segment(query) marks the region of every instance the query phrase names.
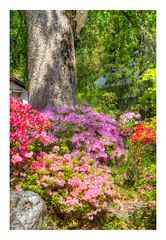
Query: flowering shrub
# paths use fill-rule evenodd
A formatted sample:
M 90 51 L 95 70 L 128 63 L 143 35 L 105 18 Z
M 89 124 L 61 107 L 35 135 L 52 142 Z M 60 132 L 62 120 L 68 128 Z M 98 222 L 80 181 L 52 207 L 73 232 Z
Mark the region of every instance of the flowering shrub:
M 147 200 L 151 201 L 151 202 L 156 200 L 156 179 L 155 174 L 149 174 L 149 173 L 145 175 L 144 176 L 138 183 L 138 188 L 142 199 Z
M 119 185 L 125 187 L 136 190 L 140 196 L 143 201 L 154 202 L 155 200 L 155 188 L 156 184 L 155 179 L 156 171 L 155 173 L 156 165 L 156 145 L 155 147 L 156 141 L 156 119 L 157 118 L 153 117 L 150 122 L 143 122 L 139 124 L 134 128 L 134 132 L 129 139 L 128 137 L 126 143 L 127 152 L 127 156 L 126 161 L 122 161 L 119 166 L 116 176 L 114 178 L 114 182 Z
M 101 115 L 93 110 L 92 108 L 84 106 L 79 106 L 63 108 L 46 109 L 44 113 L 41 113 L 31 108 L 30 104 L 23 105 L 20 100 L 15 100 L 11 97 L 10 110 L 10 123 L 11 129 L 10 133 L 11 151 L 11 161 L 14 165 L 23 166 L 29 154 L 36 155 L 42 151 L 48 152 L 52 151 L 52 146 L 60 146 L 61 148 L 60 154 L 63 155 L 66 153 L 72 153 L 78 156 L 83 152 L 87 156 L 99 161 L 119 160 L 124 154 L 124 149 L 122 139 L 118 131 L 118 123 L 109 116 Z
M 120 119 L 124 122 L 133 121 L 137 121 L 141 119 L 141 115 L 139 114 L 137 114 L 133 112 L 128 112 L 126 113 L 125 113 L 121 115 L 120 114 Z
M 53 204 L 56 213 L 59 212 L 63 217 L 65 215 L 69 220 L 73 219 L 81 221 L 86 220 L 84 221 L 93 220 L 97 216 L 103 213 L 103 211 L 107 209 L 110 201 L 112 201 L 114 193 L 114 188 L 113 181 L 110 174 L 110 170 L 105 167 L 101 166 L 97 168 L 94 165 L 94 161 L 88 157 L 84 156 L 78 159 L 69 154 L 65 154 L 63 157 L 53 153 L 49 154 L 41 152 L 37 158 L 37 161 L 31 157 L 29 157 L 30 160 L 28 164 L 26 172 L 20 172 L 16 180 L 13 181 L 13 187 L 28 189 L 37 192 L 47 201 L 48 205 Z
M 47 128 L 49 128 L 51 123 L 41 115 L 38 111 L 31 108 L 30 104 L 27 104 L 23 105 L 19 99 L 17 100 L 12 99 L 14 98 L 10 98 L 10 143 L 11 165 L 14 173 L 17 174 L 16 167 L 16 165 L 19 169 L 25 166 L 28 157 L 36 154 L 41 151 L 48 140 L 48 137 L 46 132 Z
M 139 125 L 140 115 L 133 113 L 129 113 L 121 115 L 120 120 L 120 124 L 109 116 L 101 115 L 88 106 L 80 106 L 60 108 L 48 108 L 42 113 L 32 109 L 29 104 L 24 105 L 18 100 L 11 99 L 10 123 L 11 129 L 10 133 L 11 145 L 11 187 L 20 190 L 30 190 L 38 193 L 46 202 L 48 206 L 49 215 L 58 228 L 75 229 L 79 229 L 87 224 L 90 228 L 103 220 L 110 204 L 119 197 L 119 193 L 126 194 L 126 190 L 136 193 L 139 200 L 147 202 L 152 207 L 155 203 L 155 134 L 155 129 L 156 121 L 154 117 L 149 123 L 144 122 Z M 122 136 L 124 137 L 127 150 L 124 150 Z M 118 162 L 118 168 L 113 164 L 107 165 L 107 163 Z M 122 131 L 128 128 L 132 131 L 127 133 Z M 114 183 L 111 177 L 114 176 Z M 135 124 L 139 124 L 134 128 Z
M 141 115 L 139 114 L 137 114 L 133 112 L 128 112 L 126 113 L 125 113 L 121 115 L 120 114 L 119 121 L 120 125 L 119 126 L 119 130 L 122 136 L 125 137 L 131 136 L 133 132 L 134 127 L 138 124 L 141 118 Z
M 156 143 L 156 117 L 153 117 L 150 122 L 151 123 L 145 122 L 143 122 L 138 125 L 135 127 L 135 131 L 133 135 L 131 137 L 133 145 L 134 144 L 138 143 L 136 142 L 141 142 L 143 144 L 151 144 L 155 145 Z
M 10 124 L 11 128 L 10 134 L 11 146 L 11 187 L 16 189 L 31 190 L 38 193 L 43 197 L 49 206 L 54 206 L 55 212 L 61 216 L 67 216 L 68 219 L 78 221 L 90 221 L 94 219 L 105 211 L 113 197 L 114 191 L 113 183 L 109 168 L 99 162 L 100 159 L 108 160 L 114 157 L 120 158 L 123 153 L 123 145 L 122 140 L 117 130 L 117 122 L 113 119 L 109 117 L 100 115 L 88 107 L 61 108 L 58 113 L 53 112 L 47 110 L 42 114 L 35 110 L 33 110 L 29 104 L 23 105 L 20 100 L 15 100 L 11 98 Z
M 57 145 L 60 144 L 62 150 L 62 154 L 68 152 L 73 153 L 79 156 L 81 151 L 85 152 L 85 156 L 88 156 L 98 161 L 108 162 L 115 159 L 120 160 L 124 153 L 124 149 L 122 139 L 118 131 L 118 123 L 114 119 L 110 117 L 105 115 L 101 115 L 95 111 L 91 108 L 86 106 L 74 106 L 76 107 L 60 108 L 48 108 L 44 111 L 43 116 L 52 121 L 54 127 L 50 133 L 50 136 L 52 136 L 52 142 Z

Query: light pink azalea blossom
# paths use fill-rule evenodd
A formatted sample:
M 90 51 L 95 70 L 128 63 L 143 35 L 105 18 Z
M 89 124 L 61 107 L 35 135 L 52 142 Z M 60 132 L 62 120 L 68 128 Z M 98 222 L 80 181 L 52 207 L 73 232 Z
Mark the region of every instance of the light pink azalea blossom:
M 152 189 L 152 185 L 148 184 L 148 187 L 147 185 L 148 190 L 151 190 Z
M 60 151 L 60 147 L 59 146 L 55 146 L 51 149 L 54 149 L 52 150 L 56 152 Z
M 18 152 L 17 154 L 12 156 L 11 163 L 16 164 L 23 161 L 23 158 L 20 156 L 19 156 Z

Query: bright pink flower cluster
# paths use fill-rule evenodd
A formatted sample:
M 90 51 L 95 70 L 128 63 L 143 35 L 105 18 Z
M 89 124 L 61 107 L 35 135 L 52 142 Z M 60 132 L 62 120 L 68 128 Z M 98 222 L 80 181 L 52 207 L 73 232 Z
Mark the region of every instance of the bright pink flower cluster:
M 78 213 L 81 218 L 86 219 L 92 220 L 96 216 L 104 210 L 106 210 L 110 202 L 113 198 L 114 192 L 115 192 L 112 178 L 110 174 L 110 170 L 102 166 L 98 167 L 94 167 L 94 161 L 86 156 L 82 156 L 79 160 L 70 155 L 64 156 L 59 156 L 55 154 L 47 154 L 43 152 L 38 156 L 38 161 L 34 161 L 28 164 L 29 169 L 29 173 L 35 174 L 35 178 L 34 185 L 37 186 L 37 190 L 39 193 L 43 192 L 43 198 L 48 200 L 48 198 L 51 199 L 52 204 L 55 206 L 56 210 L 60 209 L 61 213 L 66 214 L 73 214 L 76 216 Z M 21 178 L 19 184 L 23 187 L 25 182 L 28 183 L 28 178 L 26 176 Z
M 139 191 L 141 194 L 139 196 L 141 200 L 143 199 L 147 201 L 151 206 L 152 208 L 154 204 L 154 203 L 156 200 L 156 179 L 155 172 L 150 172 L 147 174 L 146 172 L 146 175 L 142 178 L 140 178 L 140 181 L 138 183 L 138 187 Z
M 11 168 L 11 187 L 18 189 L 28 189 L 39 193 L 49 204 L 54 206 L 56 210 L 69 215 L 80 216 L 80 218 L 92 220 L 96 216 L 106 210 L 113 196 L 114 188 L 109 168 L 97 160 L 103 159 L 108 160 L 116 156 L 120 158 L 123 153 L 123 142 L 117 130 L 117 122 L 113 119 L 107 116 L 103 116 L 97 113 L 90 108 L 76 106 L 73 111 L 72 108 L 66 108 L 59 114 L 52 113 L 52 120 L 50 115 L 46 118 L 44 114 L 32 109 L 29 104 L 23 105 L 20 100 L 15 100 L 10 98 L 10 116 Z M 68 150 L 66 154 L 62 154 L 62 150 L 68 143 Z M 112 151 L 112 155 L 106 152 L 106 148 L 111 143 L 110 148 Z
M 40 149 L 40 147 L 44 145 L 47 141 L 47 136 L 46 129 L 51 126 L 50 125 L 50 121 L 46 120 L 38 111 L 31 108 L 30 104 L 27 104 L 23 105 L 19 99 L 17 100 L 12 99 L 14 98 L 10 98 L 10 144 L 11 162 L 12 164 L 20 166 L 25 163 L 27 158 L 31 158 L 33 154 L 33 150 Z

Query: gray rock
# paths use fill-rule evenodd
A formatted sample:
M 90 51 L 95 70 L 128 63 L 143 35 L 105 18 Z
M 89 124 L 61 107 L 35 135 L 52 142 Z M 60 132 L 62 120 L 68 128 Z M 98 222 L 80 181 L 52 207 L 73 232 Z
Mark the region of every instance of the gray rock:
M 105 87 L 106 85 L 106 77 L 105 79 L 102 75 L 100 78 L 94 81 L 94 84 L 97 89 L 101 89 Z
M 19 192 L 15 191 L 11 191 L 10 194 L 10 229 L 13 230 L 40 230 L 46 227 L 47 223 L 47 208 L 45 203 L 38 194 L 35 193 L 30 191 L 21 191 Z

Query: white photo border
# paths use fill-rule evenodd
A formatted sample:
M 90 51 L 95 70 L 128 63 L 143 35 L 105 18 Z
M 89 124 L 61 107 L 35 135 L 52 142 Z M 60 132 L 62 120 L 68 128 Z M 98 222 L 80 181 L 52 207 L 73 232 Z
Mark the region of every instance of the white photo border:
M 166 89 L 165 68 L 166 62 L 164 53 L 165 51 L 166 39 L 165 35 L 166 11 L 164 7 L 164 1 L 156 0 L 90 0 L 62 0 L 58 1 L 48 0 L 44 1 L 40 0 L 5 0 L 0 8 L 0 23 L 1 27 L 0 48 L 0 92 L 0 112 L 0 134 L 1 138 L 0 145 L 1 162 L 0 169 L 0 233 L 4 240 L 38 239 L 43 240 L 49 239 L 68 240 L 80 240 L 117 239 L 130 240 L 155 239 L 164 239 L 165 231 L 165 217 L 164 213 L 166 209 L 165 186 L 166 181 L 165 166 L 164 151 L 166 140 L 165 141 L 166 109 Z M 92 230 L 56 230 L 52 231 L 48 230 L 44 230 L 40 231 L 36 230 L 31 231 L 17 230 L 9 230 L 9 10 L 31 10 L 33 9 L 44 10 L 50 9 L 79 10 L 125 10 L 157 10 L 157 89 L 157 134 L 158 138 L 157 143 L 157 230 Z

